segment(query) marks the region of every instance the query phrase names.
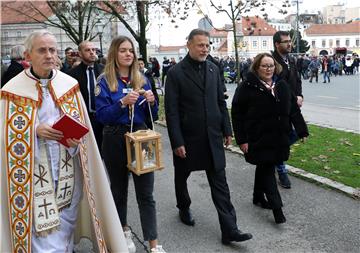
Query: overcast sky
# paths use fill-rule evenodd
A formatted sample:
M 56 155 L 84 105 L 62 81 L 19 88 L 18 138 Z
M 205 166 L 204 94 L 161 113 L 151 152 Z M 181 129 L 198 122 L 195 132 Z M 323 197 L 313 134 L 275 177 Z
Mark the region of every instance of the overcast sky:
M 164 20 L 160 28 L 156 23 L 151 30 L 151 43 L 156 45 L 160 43 L 165 46 L 178 45 L 184 45 L 186 42 L 185 38 L 192 29 L 197 28 L 198 22 L 203 16 L 195 10 L 190 13 L 188 18 L 184 21 L 177 22 L 178 28 L 174 28 L 175 24 Z M 360 0 L 302 0 L 304 2 L 299 4 L 300 14 L 306 10 L 311 13 L 313 12 L 322 11 L 323 7 L 328 5 L 342 3 L 349 7 L 360 7 Z M 230 19 L 226 16 L 221 16 L 215 13 L 214 9 L 209 4 L 209 0 L 196 0 L 200 5 L 203 12 L 209 16 L 216 27 L 222 27 L 225 23 L 229 25 Z M 284 15 L 279 14 L 277 8 L 270 9 L 271 7 L 266 8 L 269 18 L 275 18 L 279 19 L 284 18 Z M 282 0 L 268 0 L 268 2 L 278 7 L 281 7 Z M 296 12 L 296 6 L 289 8 L 288 12 L 292 13 Z M 223 3 L 228 1 L 222 0 L 212 0 L 216 3 Z M 258 11 L 248 15 L 262 14 Z M 161 35 L 159 37 L 159 30 Z

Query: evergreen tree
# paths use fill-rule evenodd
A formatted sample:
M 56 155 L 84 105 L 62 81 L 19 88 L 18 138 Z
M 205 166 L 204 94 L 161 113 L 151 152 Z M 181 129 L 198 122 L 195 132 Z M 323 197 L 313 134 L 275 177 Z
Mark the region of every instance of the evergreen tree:
M 298 32 L 299 40 L 299 53 L 305 53 L 309 50 L 310 46 L 307 41 L 303 40 L 300 32 Z M 293 53 L 297 53 L 297 49 L 296 40 L 297 42 L 296 36 L 296 32 L 293 28 L 291 31 L 290 29 L 290 36 L 293 43 L 292 52 Z

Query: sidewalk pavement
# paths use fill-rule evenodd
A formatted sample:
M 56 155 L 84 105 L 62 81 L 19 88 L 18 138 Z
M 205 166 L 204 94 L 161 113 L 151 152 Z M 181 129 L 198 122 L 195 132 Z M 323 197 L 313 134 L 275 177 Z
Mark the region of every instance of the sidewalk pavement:
M 192 173 L 188 180 L 188 185 L 192 203 L 191 207 L 196 223 L 193 228 L 180 223 L 176 206 L 174 187 L 174 178 L 171 148 L 169 142 L 166 128 L 156 125 L 156 130 L 162 134 L 163 154 L 165 170 L 155 172 L 155 189 L 154 193 L 157 206 L 157 218 L 159 241 L 167 252 L 252 252 L 256 253 L 269 252 L 350 252 L 358 253 L 360 248 L 360 201 L 337 191 L 319 186 L 296 177 L 291 177 L 292 189 L 285 189 L 279 188 L 284 204 L 283 210 L 288 222 L 280 226 L 275 224 L 271 210 L 262 209 L 252 204 L 252 193 L 255 167 L 245 162 L 244 158 L 236 153 L 226 152 L 227 164 L 226 171 L 233 204 L 237 213 L 238 224 L 241 231 L 253 233 L 253 239 L 242 243 L 237 243 L 227 246 L 221 244 L 221 236 L 217 214 L 211 198 L 210 189 L 206 177 L 205 172 L 201 171 Z M 132 179 L 130 179 L 128 205 L 128 222 L 137 236 L 142 240 L 142 232 Z M 138 253 L 146 252 L 138 240 L 134 239 Z

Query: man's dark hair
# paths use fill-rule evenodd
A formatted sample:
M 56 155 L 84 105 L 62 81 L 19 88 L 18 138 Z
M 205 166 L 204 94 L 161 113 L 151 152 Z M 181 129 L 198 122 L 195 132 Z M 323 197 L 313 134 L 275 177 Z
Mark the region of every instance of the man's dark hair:
M 73 48 L 69 47 L 68 46 L 65 50 L 65 54 L 66 53 L 71 50 L 73 50 Z
M 138 61 L 143 61 L 145 64 L 145 62 L 144 58 L 140 57 L 139 56 Z
M 273 36 L 273 40 L 274 50 L 276 50 L 275 44 L 276 42 L 279 43 L 281 42 L 281 36 L 290 36 L 290 33 L 287 31 L 277 31 Z
M 195 37 L 193 36 L 200 35 L 204 35 L 208 37 L 210 37 L 209 31 L 208 33 L 207 31 L 200 29 L 193 29 L 190 33 L 187 39 L 189 41 L 193 39 Z

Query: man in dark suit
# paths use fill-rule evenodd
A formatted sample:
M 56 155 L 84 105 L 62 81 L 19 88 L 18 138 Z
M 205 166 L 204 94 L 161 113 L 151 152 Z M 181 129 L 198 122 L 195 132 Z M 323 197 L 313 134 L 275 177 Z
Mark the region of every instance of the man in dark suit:
M 236 223 L 236 213 L 230 199 L 230 194 L 225 173 L 225 154 L 223 144 L 230 145 L 232 137 L 232 132 L 220 77 L 219 70 L 215 64 L 206 60 L 209 50 L 209 33 L 199 29 L 195 29 L 189 34 L 187 45 L 189 52 L 185 58 L 169 70 L 165 88 L 165 109 L 168 132 L 173 152 L 173 159 L 175 170 L 175 186 L 177 205 L 181 221 L 187 225 L 193 226 L 195 222 L 190 210 L 191 201 L 187 187 L 187 179 L 193 170 L 205 170 L 211 190 L 212 198 L 218 213 L 222 235 L 222 242 L 227 245 L 232 241 L 244 241 L 252 238 L 251 234 L 241 232 Z
M 89 41 L 84 41 L 79 44 L 78 49 L 82 62 L 76 67 L 68 71 L 68 74 L 78 80 L 80 86 L 80 90 L 86 104 L 88 113 L 95 136 L 96 140 L 100 152 L 101 154 L 102 137 L 102 133 L 103 125 L 96 120 L 95 97 L 96 78 L 103 72 L 104 66 L 100 64 L 96 63 L 97 58 L 96 53 L 96 49 L 93 43 Z
M 298 106 L 301 107 L 303 102 L 302 85 L 301 78 L 297 70 L 296 62 L 294 58 L 289 55 L 291 51 L 292 46 L 292 42 L 290 37 L 290 33 L 286 31 L 278 31 L 273 35 L 274 51 L 272 54 L 275 59 L 282 67 L 282 71 L 280 74 L 280 79 L 284 80 L 288 84 L 293 95 L 296 97 Z M 291 188 L 291 183 L 288 177 L 286 168 L 284 163 L 277 165 L 277 170 L 279 177 L 279 183 L 282 187 L 287 189 Z M 294 129 L 289 135 L 290 144 L 293 144 L 298 138 Z

